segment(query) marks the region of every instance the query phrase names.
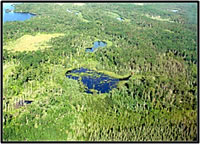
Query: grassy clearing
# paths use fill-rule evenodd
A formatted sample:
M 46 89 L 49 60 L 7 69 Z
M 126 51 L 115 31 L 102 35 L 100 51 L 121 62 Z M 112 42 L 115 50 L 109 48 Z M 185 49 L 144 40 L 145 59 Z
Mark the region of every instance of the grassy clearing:
M 163 30 L 170 33 L 174 33 L 174 32 L 167 29 Z
M 165 21 L 173 23 L 173 21 L 169 21 L 171 20 L 169 18 L 165 19 L 164 19 L 159 16 L 151 16 L 147 14 L 145 16 L 152 19 L 160 21 Z
M 86 4 L 84 3 L 74 3 L 74 5 L 78 6 L 82 6 Z
M 63 5 L 65 4 L 63 3 L 57 3 L 57 4 L 62 6 Z
M 141 3 L 134 3 L 134 5 L 144 6 L 143 5 L 145 4 Z
M 111 12 L 106 12 L 107 17 L 108 16 L 116 19 L 121 17 L 121 15 L 120 17 L 117 13 Z M 130 19 L 126 19 L 122 17 L 123 20 L 125 22 L 130 22 L 131 20 Z
M 48 47 L 50 46 L 45 43 L 47 42 L 52 38 L 59 37 L 57 36 L 62 36 L 65 34 L 56 33 L 54 34 L 38 34 L 34 36 L 30 35 L 25 35 L 13 42 L 11 42 L 3 48 L 8 49 L 15 51 L 35 51 L 39 49 L 49 48 Z
M 111 17 L 116 18 L 121 17 L 119 15 L 113 12 L 106 12 L 106 15 Z
M 131 74 L 122 75 L 124 76 L 120 75 L 119 75 L 113 72 L 104 70 L 101 70 L 97 72 L 103 73 L 110 76 L 111 77 L 119 79 L 125 78 L 129 76 Z
M 123 21 L 128 23 L 132 20 L 128 19 L 124 19 L 125 20 Z
M 79 19 L 84 22 L 88 23 L 89 22 L 86 18 L 85 20 L 81 12 L 80 12 L 77 14 Z

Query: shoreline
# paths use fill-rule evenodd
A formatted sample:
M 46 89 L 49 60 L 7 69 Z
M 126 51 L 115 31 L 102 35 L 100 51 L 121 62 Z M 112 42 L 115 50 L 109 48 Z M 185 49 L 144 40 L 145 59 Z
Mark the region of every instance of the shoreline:
M 10 5 L 14 7 L 14 10 L 12 10 L 13 12 L 18 13 L 30 14 L 35 16 L 38 15 L 38 14 L 31 12 L 22 11 L 21 9 L 21 11 L 17 10 L 16 9 L 16 3 L 13 3 L 14 4 Z M 17 3 L 18 4 L 23 4 L 21 3 Z
M 131 77 L 133 75 L 129 74 L 123 75 L 119 75 L 113 72 L 105 70 L 98 70 L 95 68 L 91 68 L 83 67 L 84 68 L 88 68 L 86 69 L 92 70 L 98 73 L 101 73 L 107 75 L 112 78 L 119 79 L 119 81 L 123 81 L 126 80 L 126 79 Z M 76 68 L 71 68 L 66 71 L 65 74 L 65 75 L 70 73 L 71 71 L 76 69 L 80 69 L 81 67 L 76 67 L 78 68 L 74 67 Z

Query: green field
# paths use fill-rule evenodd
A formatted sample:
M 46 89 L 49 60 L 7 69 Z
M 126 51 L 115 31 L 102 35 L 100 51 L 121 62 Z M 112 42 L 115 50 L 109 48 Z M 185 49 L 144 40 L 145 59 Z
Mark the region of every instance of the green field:
M 48 47 L 48 45 L 46 45 L 46 42 L 50 40 L 50 39 L 55 37 L 62 36 L 62 34 L 38 34 L 34 36 L 30 35 L 25 35 L 13 42 L 12 40 L 9 44 L 5 45 L 5 49 L 7 49 L 13 51 L 22 51 L 20 52 L 27 51 L 35 51 L 39 49 L 43 49 Z

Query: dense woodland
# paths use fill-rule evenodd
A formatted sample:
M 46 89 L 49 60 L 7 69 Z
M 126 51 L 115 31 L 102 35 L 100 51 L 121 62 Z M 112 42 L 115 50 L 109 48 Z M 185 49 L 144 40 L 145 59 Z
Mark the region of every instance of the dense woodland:
M 197 3 L 150 3 L 142 5 L 138 5 L 131 3 L 86 3 L 83 5 L 76 5 L 68 3 L 25 3 L 15 5 L 15 12 L 29 12 L 37 15 L 26 21 L 5 22 L 3 25 L 3 141 L 43 141 L 41 140 L 62 141 L 80 140 L 89 141 L 193 141 L 197 140 L 197 56 Z M 95 93 L 91 94 L 85 93 L 85 87 L 81 82 L 67 78 L 65 74 L 67 70 L 82 67 L 100 71 L 111 72 L 119 76 L 123 76 L 134 72 L 133 76 L 108 93 L 99 94 Z M 62 36 L 56 37 L 47 42 L 49 47 L 45 49 L 39 49 L 35 51 L 25 51 L 21 52 L 4 48 L 10 43 L 12 43 L 24 35 L 37 35 L 38 33 L 49 34 L 62 33 Z M 106 41 L 108 45 L 99 49 L 92 53 L 85 52 L 86 48 L 91 47 L 95 40 Z M 32 100 L 33 102 L 24 106 L 20 106 L 19 100 Z M 115 18 L 120 17 L 125 21 L 120 21 Z M 172 12 L 175 8 L 179 12 Z M 76 16 L 74 12 L 80 12 Z M 68 12 L 68 8 L 72 13 Z

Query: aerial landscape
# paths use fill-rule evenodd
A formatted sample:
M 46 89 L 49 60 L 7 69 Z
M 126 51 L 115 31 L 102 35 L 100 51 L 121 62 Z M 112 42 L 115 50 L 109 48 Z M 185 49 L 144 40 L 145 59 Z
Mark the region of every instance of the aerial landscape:
M 197 66 L 198 62 L 197 48 L 198 44 L 197 33 L 197 2 L 167 3 L 62 3 L 41 3 L 37 2 L 17 3 L 10 3 L 2 2 L 3 6 L 2 37 L 3 83 L 2 90 L 2 127 L 2 139 L 7 142 L 12 141 L 169 141 L 193 142 L 198 140 L 197 116 L 198 112 L 198 86 L 197 82 L 198 74 Z

